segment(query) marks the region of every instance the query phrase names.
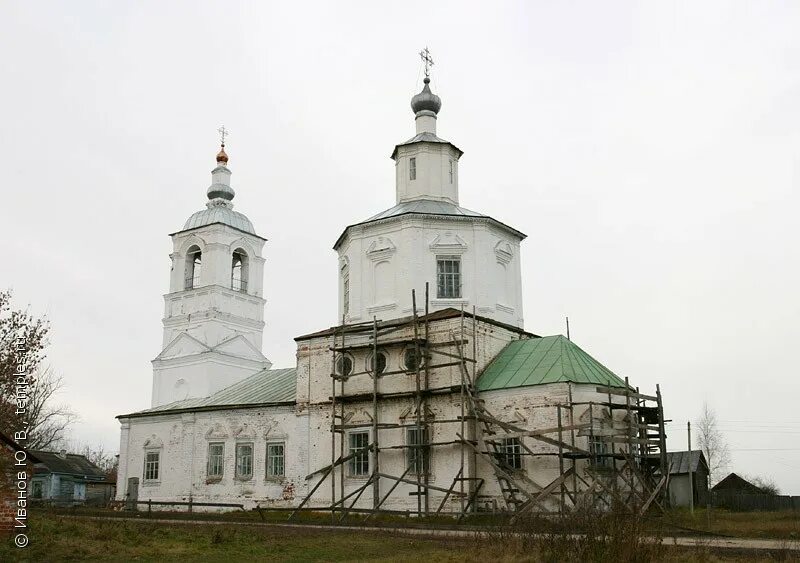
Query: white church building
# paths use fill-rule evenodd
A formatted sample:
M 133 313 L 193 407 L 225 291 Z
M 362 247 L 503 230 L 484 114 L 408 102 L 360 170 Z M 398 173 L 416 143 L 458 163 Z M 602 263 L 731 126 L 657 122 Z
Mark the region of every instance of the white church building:
M 394 147 L 396 205 L 365 220 L 345 227 L 335 243 L 339 305 L 338 325 L 296 338 L 297 364 L 275 370 L 263 352 L 264 305 L 263 280 L 265 241 L 245 215 L 233 209 L 234 192 L 224 142 L 215 162 L 206 208 L 193 214 L 173 237 L 169 291 L 164 297 L 163 347 L 153 363 L 151 408 L 119 416 L 121 435 L 117 491 L 120 502 L 240 504 L 246 508 L 294 508 L 370 513 L 377 510 L 460 514 L 487 509 L 520 512 L 565 510 L 582 503 L 608 503 L 607 490 L 644 509 L 661 498 L 658 468 L 666 451 L 660 394 L 644 395 L 562 335 L 540 337 L 523 329 L 521 254 L 522 232 L 498 220 L 459 206 L 459 148 L 437 135 L 437 118 L 442 105 L 426 74 L 423 90 L 412 98 L 416 135 Z

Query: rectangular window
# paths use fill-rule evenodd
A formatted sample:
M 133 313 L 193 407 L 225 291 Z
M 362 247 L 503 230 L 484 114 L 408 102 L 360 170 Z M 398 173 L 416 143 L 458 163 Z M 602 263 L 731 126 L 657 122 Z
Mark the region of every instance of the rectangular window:
M 500 448 L 502 455 L 502 459 L 506 466 L 516 470 L 522 469 L 522 448 L 520 438 L 507 438 L 502 440 Z
M 357 454 L 349 460 L 349 472 L 351 476 L 365 476 L 369 474 L 369 452 L 367 448 L 369 444 L 369 432 L 351 432 L 349 435 L 349 454 Z
M 449 160 L 449 183 L 452 184 L 454 179 L 454 164 L 453 160 Z
M 591 436 L 589 444 L 589 450 L 593 466 L 597 468 L 604 468 L 611 467 L 613 463 L 612 458 L 606 454 L 608 454 L 608 444 L 599 437 L 595 436 Z
M 343 311 L 345 315 L 349 314 L 350 295 L 349 280 L 349 276 L 345 276 L 343 282 Z
M 224 468 L 224 443 L 209 443 L 208 447 L 207 476 L 210 478 L 220 478 L 223 476 Z
M 278 443 L 268 443 L 266 452 L 267 466 L 267 478 L 278 477 L 283 477 L 285 474 L 285 446 L 283 442 Z
M 437 298 L 460 298 L 462 293 L 461 290 L 461 259 L 457 256 L 437 256 Z
M 248 480 L 252 478 L 253 472 L 253 443 L 242 443 L 236 445 L 236 478 L 240 480 Z
M 144 481 L 155 481 L 159 479 L 159 470 L 160 452 L 154 451 L 149 451 L 145 453 L 144 474 Z
M 416 180 L 416 159 L 415 157 L 411 157 L 409 163 L 409 179 L 413 181 L 414 180 Z
M 412 472 L 418 474 L 427 474 L 430 469 L 430 448 L 427 428 L 414 427 L 407 429 L 407 463 Z

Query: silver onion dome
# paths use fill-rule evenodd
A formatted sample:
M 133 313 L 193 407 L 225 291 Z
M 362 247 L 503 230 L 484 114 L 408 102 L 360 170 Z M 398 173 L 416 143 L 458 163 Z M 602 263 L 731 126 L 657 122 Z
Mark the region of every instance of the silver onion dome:
M 231 186 L 220 182 L 215 182 L 207 189 L 207 196 L 209 200 L 219 198 L 230 201 L 234 198 L 235 192 Z M 216 172 L 220 169 L 218 168 L 213 171 Z
M 430 79 L 429 77 L 425 77 L 423 90 L 414 96 L 411 101 L 411 105 L 412 111 L 416 114 L 422 111 L 429 111 L 437 115 L 440 110 L 441 106 L 441 101 L 440 97 L 434 94 L 429 87 Z

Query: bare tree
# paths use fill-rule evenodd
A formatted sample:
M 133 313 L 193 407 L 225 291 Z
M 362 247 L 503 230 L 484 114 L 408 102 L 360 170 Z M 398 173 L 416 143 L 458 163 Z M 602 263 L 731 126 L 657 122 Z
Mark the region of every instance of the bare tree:
M 698 444 L 706 459 L 709 469 L 709 481 L 711 485 L 716 484 L 721 478 L 719 474 L 725 470 L 730 464 L 730 453 L 728 444 L 718 426 L 718 421 L 714 410 L 704 403 L 701 415 L 697 422 L 696 429 Z
M 748 477 L 748 481 L 758 487 L 766 494 L 775 496 L 780 494 L 780 490 L 777 484 L 772 477 L 761 477 L 755 476 L 757 477 Z
M 92 445 L 87 443 L 81 443 L 79 442 L 72 445 L 68 448 L 71 451 L 85 456 L 88 460 L 96 465 L 107 475 L 115 474 L 118 461 L 116 452 L 106 450 L 103 444 Z
M 49 322 L 46 317 L 36 317 L 26 309 L 13 309 L 11 303 L 12 291 L 0 291 L 0 431 L 12 437 L 15 430 L 21 430 L 17 413 L 17 392 L 19 383 L 30 385 L 35 381 L 35 373 L 45 357 L 45 350 L 48 343 L 47 338 L 50 328 Z
M 66 442 L 66 435 L 69 428 L 74 422 L 78 420 L 78 416 L 66 404 L 54 402 L 63 386 L 63 377 L 55 374 L 51 367 L 47 367 L 36 375 L 29 391 L 29 397 L 25 414 L 21 417 L 27 425 L 28 431 L 26 447 L 35 450 L 48 450 L 62 447 Z

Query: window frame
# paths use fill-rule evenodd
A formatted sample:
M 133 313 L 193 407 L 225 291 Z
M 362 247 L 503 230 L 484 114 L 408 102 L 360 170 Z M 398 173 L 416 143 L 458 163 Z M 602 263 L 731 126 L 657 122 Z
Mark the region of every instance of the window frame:
M 424 366 L 425 352 L 422 347 L 417 348 L 416 346 L 408 346 L 403 351 L 401 358 L 401 364 L 404 370 L 410 373 L 416 373 L 417 369 L 422 369 Z M 409 355 L 413 353 L 415 357 L 418 349 L 420 355 L 416 357 L 417 362 L 416 365 L 410 366 L 408 361 Z
M 335 361 L 334 367 L 336 374 L 343 377 L 348 377 L 353 374 L 354 368 L 354 363 L 353 358 L 350 354 L 344 353 L 340 353 L 337 357 Z M 345 361 L 349 362 L 349 367 L 346 374 L 344 371 L 343 366 L 345 365 Z
M 209 442 L 207 450 L 207 469 L 206 478 L 212 480 L 219 480 L 224 477 L 225 461 L 225 442 Z M 212 455 L 215 459 L 214 461 L 218 462 L 219 468 L 219 473 L 212 473 Z M 218 454 L 212 454 L 212 448 L 215 448 L 220 447 L 222 451 Z
M 388 354 L 382 349 L 378 349 L 377 352 L 378 356 L 384 357 L 383 366 L 380 366 L 380 361 L 378 362 L 378 366 L 377 375 L 383 374 L 388 366 L 389 360 Z M 373 370 L 374 356 L 374 352 L 369 352 L 366 357 L 365 368 L 368 373 L 372 376 Z
M 265 477 L 269 480 L 279 480 L 285 478 L 286 474 L 286 441 L 272 440 L 274 441 L 267 441 L 265 448 L 266 460 Z M 280 473 L 273 472 L 273 461 L 280 458 Z M 279 456 L 272 453 L 271 448 L 281 447 L 281 452 Z
M 370 444 L 370 432 L 367 430 L 359 430 L 357 431 L 352 431 L 347 434 L 348 455 L 356 454 L 348 462 L 348 477 L 355 478 L 369 477 L 371 468 L 370 451 L 368 448 Z M 363 444 L 359 445 L 354 445 L 354 438 L 363 439 Z
M 454 183 L 454 162 L 451 158 L 449 161 L 449 183 L 452 184 Z
M 254 471 L 254 457 L 255 451 L 254 446 L 254 442 L 250 441 L 246 442 L 237 442 L 235 448 L 235 479 L 239 481 L 249 481 L 253 479 Z M 241 471 L 242 460 L 247 458 L 240 453 L 240 449 L 245 447 L 249 447 L 250 451 L 249 460 L 250 465 L 249 470 L 249 474 L 246 474 Z
M 409 181 L 415 181 L 417 177 L 417 168 L 416 157 L 410 157 L 409 162 Z
M 613 459 L 608 457 L 609 451 L 609 444 L 601 439 L 603 437 L 593 434 L 588 437 L 591 466 L 596 469 L 610 469 L 613 465 Z
M 405 434 L 407 448 L 406 449 L 406 466 L 413 475 L 431 475 L 431 460 L 430 431 L 427 426 L 416 426 L 407 427 Z M 417 436 L 422 436 L 422 443 L 417 443 Z M 421 456 L 422 472 L 419 466 L 420 452 Z M 413 446 L 423 446 L 421 447 L 411 447 Z
M 512 438 L 503 438 L 500 445 L 502 458 L 505 465 L 513 470 L 518 471 L 524 469 L 523 464 L 522 442 L 520 437 L 514 437 Z
M 161 470 L 161 449 L 145 449 L 143 461 L 143 483 L 156 483 L 160 482 Z M 156 457 L 155 462 L 148 459 L 150 455 L 155 455 Z M 154 471 L 154 476 L 147 477 L 149 475 L 153 475 Z
M 462 260 L 460 255 L 436 255 L 436 275 L 437 299 L 461 299 L 463 295 L 463 275 Z M 447 264 L 451 266 L 448 272 Z M 454 264 L 458 267 L 452 268 Z

